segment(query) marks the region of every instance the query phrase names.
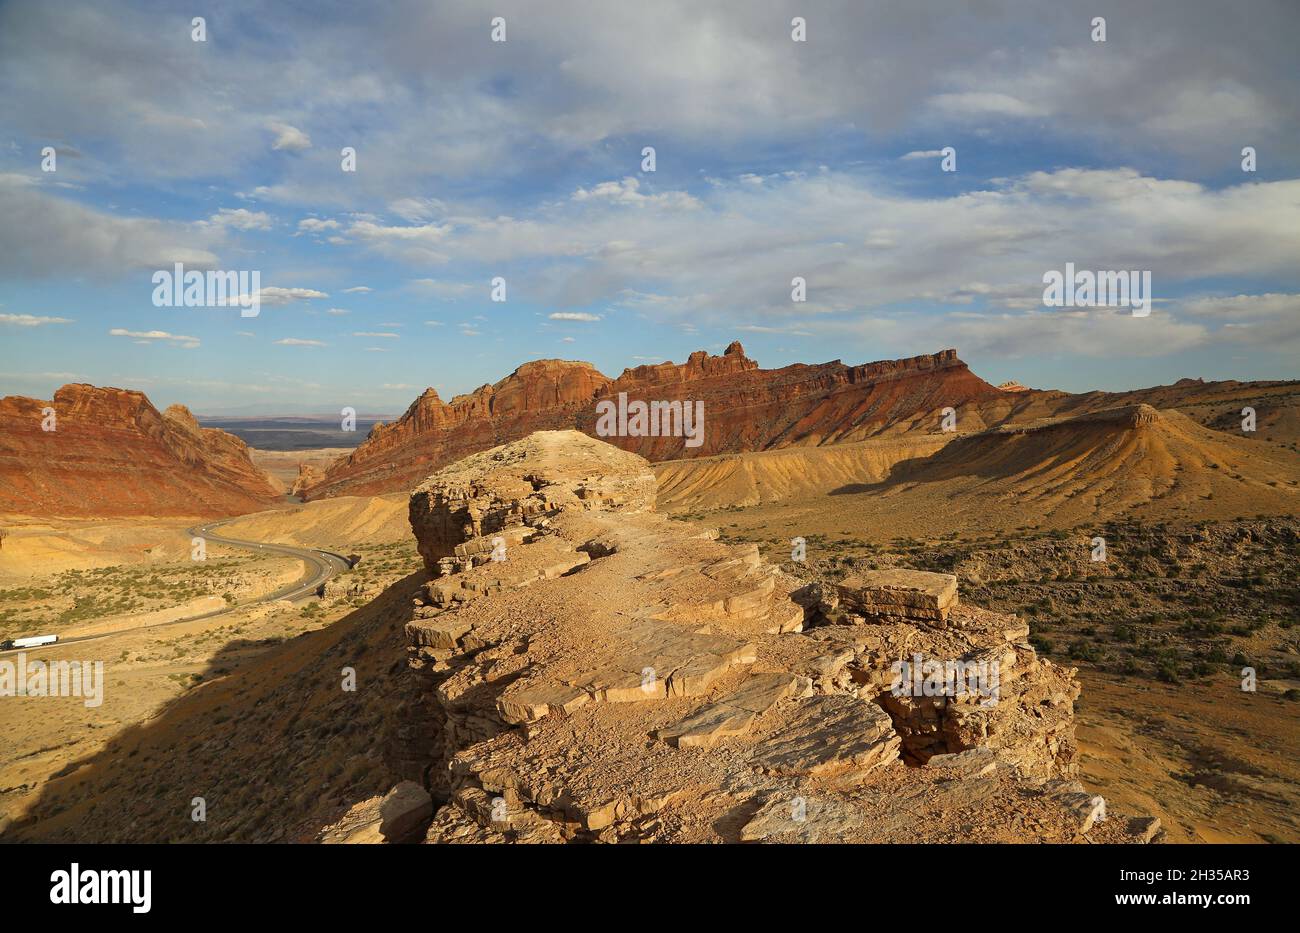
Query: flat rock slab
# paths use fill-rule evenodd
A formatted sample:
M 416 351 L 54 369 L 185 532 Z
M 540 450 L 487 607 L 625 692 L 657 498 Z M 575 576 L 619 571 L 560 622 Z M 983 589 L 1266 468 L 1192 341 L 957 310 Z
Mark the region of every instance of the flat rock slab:
M 747 842 L 765 841 L 815 844 L 841 841 L 847 836 L 862 829 L 868 814 L 863 807 L 831 797 L 816 796 L 787 798 L 778 796 L 769 800 L 741 830 L 741 840 Z
M 957 603 L 957 579 L 955 575 L 902 569 L 860 571 L 852 574 L 835 584 L 841 601 L 868 611 L 878 609 L 896 612 L 906 609 L 928 610 L 934 612 L 948 609 Z
M 660 730 L 657 737 L 677 747 L 711 747 L 720 739 L 747 734 L 757 717 L 781 700 L 791 695 L 800 679 L 788 673 L 754 674 L 737 690 L 673 726 Z
M 750 760 L 752 765 L 766 773 L 781 775 L 838 775 L 845 773 L 852 778 L 861 777 L 896 760 L 901 746 L 901 739 L 895 732 L 889 715 L 878 706 L 850 695 L 834 694 L 812 696 L 801 701 L 779 731 L 756 744 Z

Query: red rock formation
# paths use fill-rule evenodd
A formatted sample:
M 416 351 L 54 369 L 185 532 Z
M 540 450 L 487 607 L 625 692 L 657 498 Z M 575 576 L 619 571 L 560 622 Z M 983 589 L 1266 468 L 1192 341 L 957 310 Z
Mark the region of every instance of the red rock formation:
M 833 443 L 916 429 L 937 430 L 940 409 L 999 398 L 1002 394 L 970 372 L 953 350 L 906 359 L 847 366 L 839 361 L 762 371 L 735 341 L 718 357 L 697 350 L 682 364 L 664 363 L 628 369 L 612 381 L 586 363 L 546 360 L 525 364 L 504 380 L 444 404 L 430 388 L 395 423 L 374 428 L 364 444 L 328 468 L 324 480 L 306 489 L 307 498 L 409 490 L 430 472 L 480 450 L 516 440 L 538 430 L 576 429 L 597 437 L 597 403 L 625 394 L 629 400 L 704 402 L 705 419 L 702 444 L 688 447 L 682 436 L 602 437 L 609 442 L 654 461 L 807 444 Z
M 264 509 L 278 498 L 277 490 L 266 475 L 252 464 L 246 444 L 221 430 L 201 428 L 187 408 L 177 405 L 160 414 L 142 392 L 71 383 L 57 390 L 51 402 L 16 396 L 0 400 L 0 512 L 76 517 L 146 515 L 220 516 Z M 47 407 L 54 410 L 55 431 L 42 430 Z

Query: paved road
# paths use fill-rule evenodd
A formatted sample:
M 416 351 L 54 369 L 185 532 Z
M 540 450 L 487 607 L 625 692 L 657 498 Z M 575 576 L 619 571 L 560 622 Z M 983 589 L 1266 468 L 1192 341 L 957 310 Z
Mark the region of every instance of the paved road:
M 299 601 L 316 594 L 326 581 L 338 573 L 351 569 L 346 557 L 332 552 L 229 538 L 213 532 L 233 519 L 193 526 L 187 531 L 192 537 L 201 536 L 209 543 L 244 548 L 263 554 L 278 554 L 300 559 L 306 564 L 306 573 L 302 578 L 271 593 L 235 607 L 226 607 L 145 627 L 154 629 L 213 617 L 254 604 L 280 600 Z M 137 628 L 94 635 L 64 638 L 53 644 L 26 649 L 10 649 L 36 651 L 68 644 L 99 640 L 142 630 Z M 34 632 L 30 635 L 38 635 L 43 633 Z

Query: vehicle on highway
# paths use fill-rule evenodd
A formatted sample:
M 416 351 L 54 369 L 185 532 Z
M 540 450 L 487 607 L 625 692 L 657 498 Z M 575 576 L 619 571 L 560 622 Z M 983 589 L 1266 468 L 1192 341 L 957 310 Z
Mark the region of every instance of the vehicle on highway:
M 9 640 L 0 641 L 0 650 L 9 650 L 17 648 L 25 648 L 36 647 L 53 643 L 58 641 L 58 635 L 45 635 L 41 636 L 33 636 Z

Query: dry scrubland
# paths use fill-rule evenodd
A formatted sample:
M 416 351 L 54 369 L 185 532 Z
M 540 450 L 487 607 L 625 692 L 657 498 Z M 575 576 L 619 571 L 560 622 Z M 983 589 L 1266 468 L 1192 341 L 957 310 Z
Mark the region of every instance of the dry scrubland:
M 1160 816 L 1171 842 L 1300 842 L 1300 609 L 1300 590 L 1293 572 L 1300 554 L 1300 519 L 1266 518 L 1175 524 L 1109 522 L 1093 527 L 1046 532 L 1023 528 L 1014 532 L 869 541 L 876 527 L 851 511 L 840 511 L 833 530 L 818 533 L 784 515 L 772 528 L 748 510 L 711 512 L 706 520 L 722 524 L 724 541 L 758 543 L 765 556 L 796 577 L 833 582 L 862 568 L 908 567 L 955 573 L 962 582 L 964 602 L 1015 614 L 1029 623 L 1032 642 L 1045 657 L 1078 667 L 1084 692 L 1077 706 L 1082 780 L 1118 805 Z M 806 531 L 807 563 L 790 561 L 790 537 Z M 1241 691 L 1241 668 L 1253 666 L 1259 678 L 1255 694 Z M 1095 534 L 1107 540 L 1107 561 L 1091 561 Z
M 63 637 L 101 636 L 26 652 L 29 660 L 103 661 L 104 700 L 91 709 L 78 697 L 5 698 L 0 704 L 0 731 L 7 737 L 0 755 L 0 832 L 55 786 L 76 785 L 78 774 L 106 754 L 105 747 L 168 719 L 172 710 L 245 669 L 268 669 L 272 679 L 283 675 L 282 660 L 267 659 L 300 650 L 303 638 L 325 629 L 384 590 L 394 578 L 408 574 L 416 557 L 408 531 L 403 541 L 385 541 L 383 532 L 374 531 L 375 542 L 357 544 L 348 551 L 363 558 L 354 571 L 331 582 L 329 597 L 297 606 L 284 601 L 244 605 L 302 577 L 302 561 L 209 544 L 207 562 L 191 562 L 186 522 L 151 522 L 144 519 L 98 522 L 11 519 L 0 554 L 0 638 L 49 632 Z M 309 519 L 295 529 L 293 512 L 281 511 L 249 519 L 268 531 L 267 540 L 334 548 L 349 539 L 332 533 L 338 526 Z M 183 752 L 171 748 L 151 760 L 156 773 L 136 786 L 144 788 L 171 770 Z M 257 774 L 264 747 L 250 746 L 242 762 L 247 774 Z M 228 607 L 234 610 L 190 623 L 172 620 Z M 219 730 L 231 714 L 211 710 L 207 728 Z M 377 500 L 359 511 L 391 514 L 388 504 Z M 222 534 L 254 541 L 258 537 L 223 528 Z M 74 819 L 68 838 L 80 840 Z

